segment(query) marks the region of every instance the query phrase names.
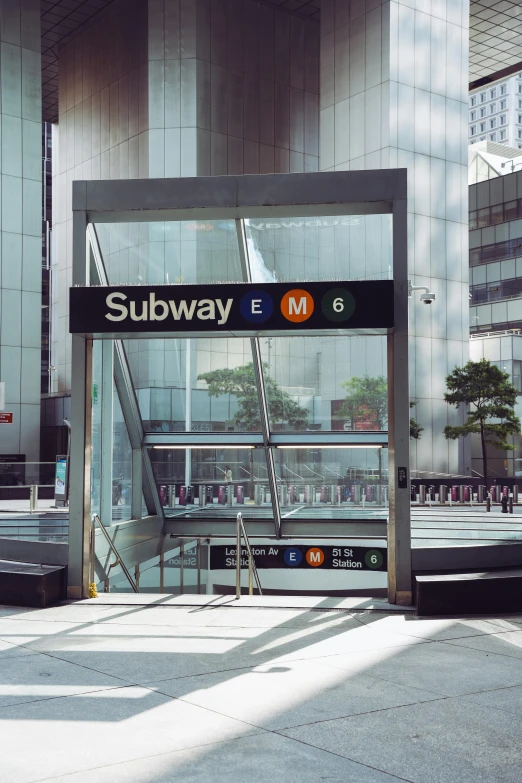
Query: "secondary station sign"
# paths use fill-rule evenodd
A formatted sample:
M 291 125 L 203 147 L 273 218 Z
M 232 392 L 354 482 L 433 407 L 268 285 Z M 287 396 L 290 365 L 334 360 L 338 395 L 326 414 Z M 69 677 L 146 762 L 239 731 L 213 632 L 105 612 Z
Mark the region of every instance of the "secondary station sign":
M 394 291 L 392 280 L 374 281 L 247 284 L 132 286 L 97 286 L 73 287 L 70 291 L 70 333 L 98 336 L 109 335 L 169 334 L 227 332 L 234 334 L 302 330 L 308 332 L 343 329 L 388 329 L 394 326 Z
M 354 571 L 387 571 L 387 548 L 351 546 L 311 546 L 307 545 L 291 546 L 265 545 L 250 545 L 257 569 L 308 569 Z M 214 570 L 236 569 L 237 546 L 233 544 L 212 546 L 210 550 L 210 568 Z M 241 566 L 246 568 L 248 564 L 248 553 L 246 548 L 241 548 Z

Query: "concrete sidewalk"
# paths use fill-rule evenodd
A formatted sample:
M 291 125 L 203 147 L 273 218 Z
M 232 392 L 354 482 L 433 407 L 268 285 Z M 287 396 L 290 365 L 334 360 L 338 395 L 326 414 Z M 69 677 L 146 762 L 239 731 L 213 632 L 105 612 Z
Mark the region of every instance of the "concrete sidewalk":
M 423 620 L 399 613 L 337 611 L 301 608 L 258 608 L 245 596 L 239 605 L 148 606 L 117 603 L 113 596 L 44 610 L 0 609 L 0 717 L 2 721 L 2 780 L 26 783 L 51 780 L 72 783 L 157 783 L 168 781 L 244 783 L 341 781 L 351 783 L 392 783 L 399 780 L 420 783 L 519 783 L 522 764 L 522 615 L 502 618 Z

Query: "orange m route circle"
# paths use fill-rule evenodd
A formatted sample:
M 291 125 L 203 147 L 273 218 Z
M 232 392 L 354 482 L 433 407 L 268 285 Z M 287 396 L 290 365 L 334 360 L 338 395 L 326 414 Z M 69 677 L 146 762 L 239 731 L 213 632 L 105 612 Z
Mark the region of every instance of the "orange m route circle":
M 283 316 L 289 321 L 295 323 L 299 323 L 307 320 L 312 314 L 314 310 L 314 301 L 312 296 L 306 291 L 302 289 L 292 289 L 283 296 L 280 306 Z

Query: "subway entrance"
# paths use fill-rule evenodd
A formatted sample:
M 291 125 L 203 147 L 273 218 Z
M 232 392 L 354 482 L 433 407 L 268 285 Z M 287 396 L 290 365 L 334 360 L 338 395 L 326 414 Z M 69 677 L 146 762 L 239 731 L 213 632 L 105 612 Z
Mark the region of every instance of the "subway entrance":
M 70 329 L 73 335 L 70 596 L 83 597 L 91 581 L 115 586 L 128 578 L 116 563 L 108 539 L 133 569 L 140 590 L 203 590 L 223 593 L 234 587 L 233 550 L 237 512 L 241 513 L 267 591 L 386 595 L 395 603 L 411 600 L 409 508 L 409 430 L 405 214 L 406 194 L 402 171 L 382 181 L 360 171 L 324 175 L 211 178 L 206 191 L 195 197 L 191 180 L 161 181 L 75 184 L 75 262 L 70 299 Z M 241 203 L 241 187 L 256 184 L 273 189 L 273 203 Z M 363 173 L 367 188 L 362 201 L 359 183 Z M 287 187 L 299 181 L 306 190 Z

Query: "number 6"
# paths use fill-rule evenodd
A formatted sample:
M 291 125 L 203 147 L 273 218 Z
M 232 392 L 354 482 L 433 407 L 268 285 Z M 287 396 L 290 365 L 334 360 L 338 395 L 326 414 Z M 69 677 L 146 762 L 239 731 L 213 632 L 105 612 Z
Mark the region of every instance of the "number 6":
M 333 303 L 333 310 L 336 312 L 342 312 L 344 309 L 344 303 L 342 298 L 336 298 Z

